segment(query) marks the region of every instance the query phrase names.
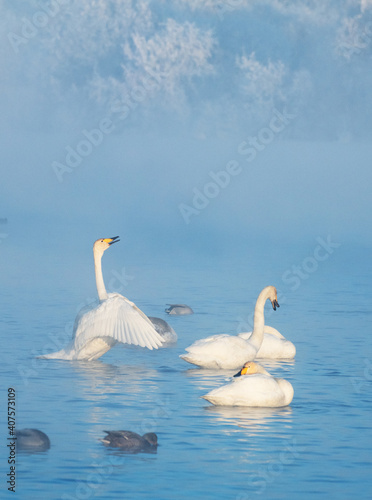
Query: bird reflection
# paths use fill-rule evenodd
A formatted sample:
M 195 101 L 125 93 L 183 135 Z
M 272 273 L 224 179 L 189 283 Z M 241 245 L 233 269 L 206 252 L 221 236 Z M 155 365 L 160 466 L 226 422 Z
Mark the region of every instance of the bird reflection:
M 220 386 L 223 383 L 231 382 L 231 381 L 237 370 L 204 369 L 200 368 L 195 368 L 186 370 L 182 372 L 194 382 L 200 384 L 202 389 L 209 389 Z M 275 372 L 276 370 L 281 371 L 284 369 L 291 370 L 295 364 L 295 360 L 262 360 L 261 364 L 268 370 Z
M 114 394 L 118 389 L 118 385 L 122 391 L 122 385 L 125 384 L 125 392 L 130 393 L 139 393 L 146 389 L 148 390 L 148 385 L 144 384 L 144 380 L 149 380 L 153 383 L 159 376 L 157 370 L 150 368 L 145 364 L 137 365 L 117 365 L 104 363 L 96 361 L 74 363 L 73 368 L 80 377 L 76 380 L 80 386 L 90 392 L 103 395 Z
M 294 359 L 288 360 L 281 360 L 265 359 L 263 358 L 259 360 L 260 364 L 264 365 L 267 370 L 270 371 L 274 371 L 277 369 L 282 370 L 283 368 L 290 367 L 294 367 L 295 365 L 295 361 Z
M 275 424 L 276 434 L 278 437 L 288 434 L 288 428 L 292 428 L 292 410 L 290 407 L 278 408 L 234 407 L 212 406 L 205 406 L 206 415 L 213 421 L 213 424 L 218 424 L 221 431 L 227 434 L 235 432 L 242 428 L 247 430 L 251 436 L 260 434 L 268 430 L 272 430 L 272 424 Z M 228 427 L 224 427 L 219 424 L 228 425 Z M 283 433 L 279 430 L 283 428 Z
M 184 371 L 184 374 L 189 377 L 198 378 L 205 380 L 211 379 L 212 380 L 217 377 L 221 378 L 222 377 L 232 377 L 236 373 L 235 369 L 230 370 L 210 369 L 196 368 L 194 369 L 188 369 Z

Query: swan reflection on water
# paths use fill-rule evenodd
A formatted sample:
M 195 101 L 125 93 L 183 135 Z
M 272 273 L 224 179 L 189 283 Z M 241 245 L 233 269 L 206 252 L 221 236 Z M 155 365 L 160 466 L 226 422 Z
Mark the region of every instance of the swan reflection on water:
M 266 359 L 265 360 L 264 358 L 259 360 L 260 363 L 265 365 L 266 368 L 271 369 L 280 368 L 280 369 L 286 366 L 294 366 L 295 364 L 295 359 L 282 360 Z
M 197 368 L 192 368 L 184 371 L 183 374 L 199 384 L 205 384 L 201 388 L 202 390 L 220 386 L 222 383 L 231 381 L 236 373 L 236 370 L 205 369 Z M 283 369 L 287 374 L 292 372 L 292 370 L 295 365 L 295 359 L 287 360 L 274 360 L 270 359 L 268 360 L 264 359 L 259 362 L 269 371 L 273 371 L 274 373 L 278 370 L 277 374 L 282 373 Z
M 137 394 L 143 391 L 149 391 L 149 384 L 144 384 L 144 381 L 149 381 L 150 385 L 156 385 L 156 380 L 162 375 L 155 369 L 149 368 L 147 364 L 143 362 L 137 365 L 130 364 L 120 365 L 108 364 L 98 360 L 86 362 L 72 362 L 73 369 L 79 376 L 76 381 L 83 389 L 96 394 L 107 395 L 116 393 L 120 389 L 126 393 Z
M 208 418 L 212 420 L 213 424 L 218 425 L 221 431 L 227 434 L 237 432 L 241 429 L 245 429 L 249 431 L 249 435 L 255 435 L 269 431 L 273 423 L 275 426 L 277 436 L 287 435 L 288 431 L 292 426 L 292 411 L 291 407 L 273 408 L 245 407 L 209 406 L 205 406 L 204 409 Z M 278 422 L 280 424 L 279 428 L 283 428 L 283 434 L 278 433 Z M 228 427 L 221 426 L 221 424 L 228 425 Z
M 111 416 L 118 417 L 126 412 L 130 408 L 141 408 L 148 405 L 158 408 L 162 399 L 159 389 L 159 381 L 165 377 L 162 369 L 155 369 L 148 365 L 143 358 L 139 364 L 107 364 L 99 360 L 83 362 L 69 362 L 69 366 L 75 372 L 74 378 L 79 400 L 90 402 L 88 421 L 95 423 L 106 421 L 109 407 Z M 122 423 L 119 418 L 115 425 L 119 427 Z

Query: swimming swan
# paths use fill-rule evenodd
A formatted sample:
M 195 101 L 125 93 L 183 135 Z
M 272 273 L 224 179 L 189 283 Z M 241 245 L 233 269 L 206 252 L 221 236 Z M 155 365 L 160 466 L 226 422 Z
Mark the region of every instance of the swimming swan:
M 242 377 L 228 384 L 222 386 L 207 393 L 203 398 L 215 405 L 222 406 L 237 406 L 260 407 L 280 407 L 289 405 L 292 401 L 294 392 L 292 386 L 287 380 L 274 378 L 260 365 L 254 362 L 247 362 L 244 366 L 234 377 Z
M 257 359 L 293 359 L 296 353 L 296 349 L 293 343 L 288 340 L 277 330 L 271 326 L 265 325 L 264 330 L 264 336 L 262 344 L 256 356 Z M 253 332 L 245 332 L 237 335 L 245 340 L 249 340 Z
M 63 349 L 57 352 L 41 356 L 39 358 L 50 359 L 79 360 L 96 360 L 105 353 L 118 342 L 137 345 L 151 349 L 160 347 L 164 340 L 155 330 L 153 325 L 144 313 L 132 302 L 118 293 L 106 293 L 102 272 L 101 261 L 104 251 L 119 240 L 117 236 L 112 238 L 104 238 L 96 240 L 93 246 L 96 282 L 99 301 L 82 308 L 76 317 L 71 342 Z
M 249 340 L 245 340 L 238 336 L 233 336 L 225 334 L 216 335 L 199 340 L 195 342 L 190 346 L 186 348 L 187 354 L 181 355 L 181 358 L 190 363 L 204 368 L 223 369 L 234 369 L 242 366 L 246 361 L 255 359 L 256 355 L 262 344 L 264 335 L 264 306 L 267 299 L 271 301 L 274 311 L 279 306 L 277 299 L 277 292 L 275 286 L 268 286 L 262 290 L 257 299 L 255 306 L 253 332 Z

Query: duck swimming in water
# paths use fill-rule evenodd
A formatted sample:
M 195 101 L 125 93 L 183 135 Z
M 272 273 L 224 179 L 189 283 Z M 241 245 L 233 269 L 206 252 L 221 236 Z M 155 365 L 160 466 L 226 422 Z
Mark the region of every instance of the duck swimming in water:
M 32 452 L 45 451 L 50 448 L 50 441 L 48 436 L 43 432 L 37 429 L 25 428 L 27 429 L 20 429 L 15 431 L 16 441 L 16 445 L 17 451 L 27 451 Z
M 172 315 L 189 315 L 194 313 L 191 307 L 188 306 L 184 304 L 166 304 L 169 306 L 165 311 L 167 314 Z
M 101 441 L 105 446 L 119 448 L 127 452 L 132 453 L 144 452 L 151 453 L 156 453 L 158 442 L 156 433 L 147 433 L 142 436 L 132 431 L 121 430 L 119 431 L 103 431 L 107 434 Z

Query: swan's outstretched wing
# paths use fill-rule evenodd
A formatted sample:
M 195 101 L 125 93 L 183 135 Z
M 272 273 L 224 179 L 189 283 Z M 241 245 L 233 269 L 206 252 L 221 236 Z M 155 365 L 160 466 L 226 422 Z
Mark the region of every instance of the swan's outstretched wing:
M 151 322 L 144 313 L 137 308 L 134 304 L 120 294 L 109 294 L 109 298 L 99 303 L 94 303 L 83 308 L 79 313 L 75 321 L 73 337 L 75 344 L 75 349 L 78 349 L 94 338 L 101 337 L 110 337 L 119 342 L 137 345 L 151 349 L 156 349 L 162 344 L 163 340 L 160 335 L 156 332 Z

